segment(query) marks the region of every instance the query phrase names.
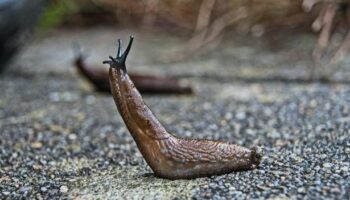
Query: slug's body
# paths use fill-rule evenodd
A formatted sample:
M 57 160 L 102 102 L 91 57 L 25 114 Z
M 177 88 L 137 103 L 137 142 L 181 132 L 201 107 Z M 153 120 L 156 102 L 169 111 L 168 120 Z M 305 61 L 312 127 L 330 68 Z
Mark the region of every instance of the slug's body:
M 246 148 L 231 144 L 217 141 L 201 140 L 191 140 L 178 138 L 168 133 L 144 102 L 140 94 L 134 85 L 127 73 L 125 65 L 125 60 L 131 46 L 133 38 L 131 38 L 128 46 L 123 55 L 120 55 L 120 45 L 118 49 L 117 58 L 113 58 L 109 61 L 103 62 L 110 64 L 109 74 L 112 93 L 119 112 L 121 115 L 128 129 L 136 142 L 139 149 L 146 161 L 152 169 L 156 176 L 169 179 L 184 179 L 223 174 L 239 170 L 245 170 L 252 169 L 258 166 L 260 161 L 261 156 L 257 153 L 255 149 L 251 150 Z
M 144 94 L 192 94 L 193 92 L 192 88 L 185 85 L 181 85 L 177 79 L 170 77 L 166 77 L 147 75 L 134 74 L 130 74 L 130 77 L 139 91 Z M 110 92 L 111 90 L 110 85 L 108 79 L 108 75 L 109 77 L 108 71 L 99 69 L 94 67 L 88 66 L 84 63 L 84 57 L 80 52 L 74 61 L 74 65 L 75 65 L 79 73 L 86 77 L 96 88 L 98 90 L 102 92 Z

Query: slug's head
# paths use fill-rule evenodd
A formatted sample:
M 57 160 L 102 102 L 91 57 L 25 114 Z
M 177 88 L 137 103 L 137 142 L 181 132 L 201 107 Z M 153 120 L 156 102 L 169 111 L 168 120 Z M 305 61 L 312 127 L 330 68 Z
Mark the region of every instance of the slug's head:
M 123 54 L 121 54 L 122 48 L 122 43 L 120 39 L 118 39 L 118 45 L 116 57 L 114 58 L 111 56 L 109 56 L 110 60 L 103 61 L 103 64 L 109 64 L 111 68 L 112 67 L 117 69 L 121 69 L 124 73 L 126 73 L 126 69 L 125 62 L 131 47 L 133 40 L 133 38 L 134 37 L 130 36 L 129 44 L 128 44 L 127 48 Z

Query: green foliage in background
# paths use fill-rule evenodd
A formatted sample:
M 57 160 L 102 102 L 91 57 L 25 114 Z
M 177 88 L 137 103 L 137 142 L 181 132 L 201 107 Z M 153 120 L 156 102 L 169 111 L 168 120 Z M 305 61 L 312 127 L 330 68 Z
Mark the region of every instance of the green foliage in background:
M 74 1 L 63 0 L 59 0 L 57 1 L 51 2 L 47 7 L 42 16 L 39 22 L 38 30 L 39 34 L 40 32 L 44 32 L 51 29 L 56 27 L 63 23 L 65 19 L 78 10 L 78 7 Z

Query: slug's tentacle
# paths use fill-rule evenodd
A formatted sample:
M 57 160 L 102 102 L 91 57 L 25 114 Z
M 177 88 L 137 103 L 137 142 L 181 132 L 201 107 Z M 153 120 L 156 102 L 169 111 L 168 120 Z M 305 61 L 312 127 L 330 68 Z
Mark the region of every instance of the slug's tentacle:
M 118 46 L 117 50 L 118 48 L 116 56 L 117 58 L 120 57 L 121 57 L 122 46 L 122 42 L 119 38 L 118 41 Z
M 132 45 L 133 38 L 130 36 L 130 41 L 123 55 L 104 62 L 110 65 L 109 72 L 109 76 L 112 94 L 119 112 L 123 119 L 129 131 L 133 137 L 140 151 L 148 164 L 154 172 L 156 176 L 169 179 L 184 179 L 223 174 L 239 170 L 247 170 L 256 168 L 259 164 L 262 156 L 257 152 L 256 148 L 250 149 L 240 146 L 228 143 L 218 141 L 202 140 L 191 140 L 179 138 L 167 132 L 152 112 L 144 102 L 140 94 L 126 72 L 125 61 Z
M 122 42 L 119 38 L 118 41 L 118 48 L 116 58 L 114 58 L 111 56 L 108 57 L 112 60 L 103 61 L 103 64 L 110 64 L 112 68 L 113 67 L 117 67 L 121 68 L 124 72 L 124 73 L 128 72 L 126 70 L 125 62 L 131 48 L 133 41 L 133 36 L 130 36 L 129 44 L 128 45 L 125 51 L 122 55 L 120 55 L 122 47 Z
M 129 44 L 128 45 L 125 51 L 121 57 L 120 58 L 121 61 L 124 65 L 125 67 L 125 62 L 131 48 L 133 41 L 134 38 L 132 37 L 134 36 L 130 36 Z
M 108 57 L 115 63 L 117 63 L 117 60 L 111 56 Z M 116 66 L 116 65 L 115 64 L 115 66 Z

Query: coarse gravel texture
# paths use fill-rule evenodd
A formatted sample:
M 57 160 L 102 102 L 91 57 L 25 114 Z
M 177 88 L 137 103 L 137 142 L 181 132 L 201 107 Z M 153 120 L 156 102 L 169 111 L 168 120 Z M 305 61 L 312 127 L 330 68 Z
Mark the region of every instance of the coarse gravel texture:
M 264 157 L 259 169 L 232 173 L 216 177 L 171 181 L 155 177 L 143 159 L 120 117 L 111 96 L 94 91 L 88 83 L 76 73 L 72 66 L 72 44 L 77 41 L 90 55 L 88 62 L 102 68 L 101 61 L 114 54 L 116 39 L 120 37 L 126 40 L 131 30 L 117 30 L 102 27 L 91 29 L 70 31 L 62 30 L 35 39 L 0 77 L 0 199 L 21 199 L 26 198 L 49 199 L 73 198 L 80 199 L 209 199 L 350 199 L 350 88 L 346 80 L 350 80 L 349 59 L 345 60 L 342 68 L 334 77 L 344 81 L 339 83 L 305 83 L 290 80 L 304 76 L 306 67 L 310 65 L 309 55 L 315 39 L 312 35 L 279 35 L 279 47 L 271 47 L 264 39 L 238 38 L 226 43 L 214 53 L 175 63 L 160 62 L 166 51 L 180 46 L 186 40 L 172 37 L 165 34 L 148 34 L 135 33 L 135 43 L 127 63 L 129 71 L 174 75 L 191 84 L 197 92 L 191 96 L 144 96 L 145 101 L 169 131 L 180 137 L 222 140 L 249 147 L 258 146 L 262 148 Z

